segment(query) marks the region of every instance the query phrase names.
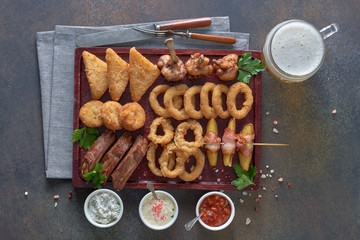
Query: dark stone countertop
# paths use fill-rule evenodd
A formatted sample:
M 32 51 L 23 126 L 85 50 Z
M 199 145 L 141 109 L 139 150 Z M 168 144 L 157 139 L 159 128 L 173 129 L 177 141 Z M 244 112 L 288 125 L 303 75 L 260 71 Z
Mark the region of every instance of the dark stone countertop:
M 90 0 L 70 1 L 16 1 L 2 0 L 0 12 L 0 103 L 1 163 L 0 186 L 0 239 L 221 239 L 358 239 L 360 235 L 360 97 L 359 66 L 360 40 L 359 21 L 360 3 L 356 1 L 313 1 L 213 1 L 100 1 Z M 206 191 L 182 190 L 168 190 L 177 200 L 180 207 L 180 214 L 175 224 L 167 230 L 158 232 L 148 229 L 141 221 L 138 215 L 138 204 L 147 191 L 126 189 L 119 193 L 124 202 L 125 210 L 123 217 L 115 227 L 108 229 L 99 229 L 92 226 L 86 219 L 83 212 L 83 202 L 92 189 L 74 189 L 70 180 L 53 180 L 45 178 L 40 88 L 35 38 L 36 32 L 53 30 L 55 25 L 101 26 L 197 17 L 205 16 L 230 16 L 231 31 L 250 32 L 250 49 L 261 50 L 265 36 L 276 24 L 288 19 L 302 19 L 314 24 L 319 29 L 334 22 L 339 24 L 340 32 L 326 40 L 327 55 L 322 68 L 310 79 L 300 84 L 288 84 L 275 80 L 266 71 L 263 75 L 262 88 L 262 103 L 261 138 L 263 142 L 291 143 L 291 148 L 261 147 L 261 169 L 265 172 L 274 169 L 273 177 L 261 181 L 261 187 L 266 187 L 266 192 L 261 189 L 245 196 L 239 191 L 224 191 L 235 201 L 236 215 L 232 224 L 225 230 L 218 232 L 207 231 L 198 224 L 190 232 L 186 232 L 183 225 L 194 216 L 195 203 Z M 56 193 L 60 195 L 58 206 L 54 208 L 53 197 Z M 273 120 L 277 120 L 279 133 L 273 134 Z M 254 202 L 257 194 L 263 195 L 261 203 Z M 249 216 L 252 220 L 251 224 L 246 227 L 245 220 Z M 277 183 L 277 177 L 284 177 L 284 184 Z M 71 189 L 73 196 L 70 201 L 67 196 Z M 337 110 L 336 115 L 331 114 L 333 109 Z M 25 191 L 29 192 L 28 197 L 23 196 Z M 244 199 L 244 204 L 238 201 Z

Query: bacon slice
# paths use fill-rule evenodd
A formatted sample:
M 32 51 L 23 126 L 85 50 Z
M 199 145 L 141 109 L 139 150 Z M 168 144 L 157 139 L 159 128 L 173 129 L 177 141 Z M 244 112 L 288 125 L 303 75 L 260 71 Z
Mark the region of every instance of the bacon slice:
M 106 182 L 110 175 L 132 144 L 133 143 L 132 138 L 132 136 L 127 132 L 125 132 L 105 155 L 101 160 L 100 163 L 102 164 L 102 168 L 101 173 L 106 176 L 105 182 Z
M 116 137 L 114 132 L 108 129 L 106 129 L 104 133 L 99 137 L 98 138 L 90 148 L 82 160 L 82 162 L 81 166 L 79 170 L 80 171 L 80 175 L 83 179 L 83 175 L 95 169 L 96 163 L 98 163 L 106 152 L 116 140 Z
M 146 154 L 148 148 L 148 144 L 146 139 L 145 138 L 141 136 L 137 136 L 135 139 L 133 146 L 132 146 L 127 154 L 114 171 L 111 176 L 112 178 L 113 185 L 115 189 L 120 190 L 124 187 L 127 181 L 130 177 Z
M 222 138 L 222 142 L 224 143 L 221 147 L 223 155 L 233 155 L 235 151 L 236 147 L 235 142 L 235 133 L 232 129 L 228 128 L 225 128 L 223 137 Z
M 236 145 L 236 149 L 237 151 L 242 153 L 245 157 L 250 157 L 253 152 L 253 144 L 255 136 L 255 134 L 248 134 L 250 135 L 242 136 L 237 136 L 236 138 L 237 140 Z
M 221 138 L 219 137 L 217 137 L 216 133 L 212 131 L 209 131 L 204 137 L 204 139 L 203 139 L 206 144 L 205 147 L 205 149 L 211 151 L 209 152 L 215 153 L 219 151 L 220 150 L 220 146 Z

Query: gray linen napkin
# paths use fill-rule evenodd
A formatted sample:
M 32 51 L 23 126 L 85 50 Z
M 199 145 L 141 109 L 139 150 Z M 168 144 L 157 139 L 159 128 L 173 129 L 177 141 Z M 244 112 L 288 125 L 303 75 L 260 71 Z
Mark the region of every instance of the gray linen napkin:
M 71 136 L 73 129 L 73 93 L 74 71 L 74 51 L 76 47 L 76 37 L 79 35 L 143 25 L 145 23 L 128 25 L 99 27 L 56 26 L 54 32 L 37 32 L 37 45 L 41 90 L 44 140 L 45 160 L 46 178 L 57 178 L 72 179 L 72 147 Z M 227 49 L 248 50 L 249 46 L 249 34 L 245 33 L 238 33 L 230 32 L 229 17 L 212 17 L 212 26 L 192 32 L 202 32 L 215 35 L 219 35 L 237 38 L 237 43 L 233 45 L 220 44 L 177 37 L 175 40 L 176 48 L 211 49 Z M 156 48 L 165 48 L 163 41 L 165 39 L 153 38 L 149 40 L 113 45 L 119 47 Z

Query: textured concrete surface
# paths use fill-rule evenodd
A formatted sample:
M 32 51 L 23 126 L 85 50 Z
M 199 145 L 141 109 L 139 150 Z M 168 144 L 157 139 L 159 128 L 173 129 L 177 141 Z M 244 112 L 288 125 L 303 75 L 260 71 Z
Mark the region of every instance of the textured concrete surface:
M 2 0 L 0 12 L 0 111 L 0 150 L 1 154 L 0 195 L 0 239 L 206 239 L 358 239 L 360 235 L 360 124 L 360 106 L 359 62 L 360 44 L 359 17 L 360 1 L 251 1 L 94 1 L 18 1 Z M 260 50 L 267 32 L 279 22 L 294 18 L 307 20 L 320 28 L 334 22 L 339 24 L 341 31 L 327 40 L 327 55 L 323 66 L 315 76 L 300 84 L 288 84 L 277 81 L 267 73 L 263 73 L 262 98 L 262 142 L 290 143 L 290 148 L 261 147 L 261 167 L 264 172 L 274 169 L 273 177 L 261 181 L 262 189 L 245 196 L 239 191 L 226 191 L 236 204 L 236 216 L 230 227 L 220 232 L 208 232 L 198 224 L 189 232 L 185 231 L 183 225 L 195 215 L 195 203 L 205 191 L 189 191 L 169 190 L 177 200 L 180 208 L 179 219 L 170 229 L 159 232 L 149 230 L 142 223 L 138 215 L 138 203 L 147 190 L 124 190 L 119 193 L 124 202 L 125 211 L 121 220 L 115 227 L 108 229 L 97 229 L 88 223 L 83 213 L 83 202 L 92 189 L 74 189 L 69 180 L 49 180 L 45 178 L 41 112 L 41 102 L 35 39 L 36 31 L 53 30 L 56 24 L 99 26 L 195 17 L 229 15 L 233 31 L 250 32 L 250 49 Z M 56 193 L 60 195 L 58 207 L 54 208 L 53 197 Z M 277 120 L 279 133 L 273 134 L 273 120 Z M 261 203 L 254 202 L 258 194 L 263 195 Z M 253 220 L 249 226 L 244 225 L 247 216 Z M 73 190 L 73 197 L 70 201 L 67 197 L 69 190 Z M 280 184 L 275 180 L 279 177 L 284 177 L 284 183 Z M 334 108 L 338 112 L 334 115 L 330 114 Z M 25 190 L 29 192 L 28 197 L 24 197 Z M 239 198 L 245 201 L 241 205 Z

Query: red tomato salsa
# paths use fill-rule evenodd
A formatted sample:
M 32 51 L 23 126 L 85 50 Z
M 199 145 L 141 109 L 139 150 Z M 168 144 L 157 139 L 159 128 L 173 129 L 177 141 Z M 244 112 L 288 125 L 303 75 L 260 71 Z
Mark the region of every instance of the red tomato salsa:
M 203 211 L 205 213 L 201 216 L 201 220 L 206 224 L 212 227 L 217 227 L 222 225 L 227 222 L 230 217 L 231 213 L 231 206 L 227 199 L 220 195 L 214 194 L 205 198 L 201 203 L 199 209 L 199 211 L 200 215 Z

